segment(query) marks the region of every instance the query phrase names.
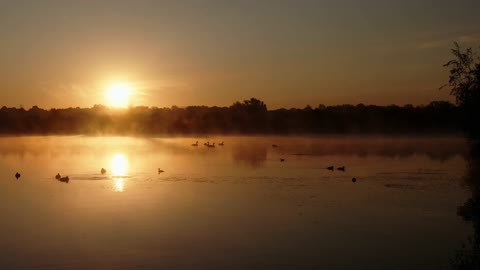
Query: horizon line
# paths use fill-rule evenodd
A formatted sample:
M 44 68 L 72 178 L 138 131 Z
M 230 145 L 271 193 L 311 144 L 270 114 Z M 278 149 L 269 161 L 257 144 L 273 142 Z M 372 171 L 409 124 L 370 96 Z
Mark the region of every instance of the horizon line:
M 157 106 L 139 105 L 130 105 L 127 107 L 118 107 L 110 106 L 98 103 L 93 105 L 89 107 L 72 106 L 66 107 L 53 107 L 47 108 L 36 105 L 32 105 L 30 108 L 26 108 L 22 105 L 17 106 L 13 106 L 1 105 L 0 109 L 22 109 L 26 110 L 39 109 L 43 110 L 76 109 L 93 109 L 96 107 L 102 107 L 106 109 L 121 111 L 124 110 L 128 110 L 134 108 L 162 109 L 168 109 L 177 108 L 182 109 L 192 107 L 222 108 L 228 108 L 232 106 L 235 102 L 229 105 L 224 106 L 218 105 L 190 105 L 184 106 L 172 105 L 168 107 L 166 106 L 161 107 Z M 307 104 L 302 107 L 290 107 L 268 108 L 268 104 L 265 103 L 267 110 L 296 109 L 306 109 L 309 107 L 313 109 L 318 108 L 322 106 L 327 107 L 352 106 L 363 106 L 390 107 L 388 106 L 405 107 L 409 106 L 416 107 L 425 107 L 430 105 L 433 103 L 447 103 L 456 106 L 458 105 L 456 103 L 448 100 L 433 100 L 426 104 L 425 103 L 419 104 L 405 103 L 407 104 L 397 104 L 393 103 L 384 105 L 369 103 L 371 104 L 362 103 L 362 102 L 354 104 L 350 103 L 341 103 L 329 105 L 323 104 L 321 103 L 314 106 L 310 104 Z M 239 101 L 235 101 L 243 103 Z

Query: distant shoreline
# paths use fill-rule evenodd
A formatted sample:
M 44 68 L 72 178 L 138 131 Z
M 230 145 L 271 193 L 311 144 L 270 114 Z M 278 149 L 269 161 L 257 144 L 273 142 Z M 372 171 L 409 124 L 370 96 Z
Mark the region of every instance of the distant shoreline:
M 306 136 L 329 135 L 405 135 L 409 136 L 432 135 L 461 135 L 464 126 L 461 108 L 445 101 L 436 101 L 424 106 L 405 105 L 405 106 L 348 105 L 328 106 L 320 105 L 314 107 L 268 110 L 266 104 L 259 100 L 253 98 L 242 103 L 237 102 L 229 107 L 215 107 L 199 106 L 162 108 L 150 107 L 133 107 L 123 110 L 113 109 L 100 105 L 89 108 L 74 108 L 45 110 L 35 106 L 28 110 L 23 109 L 2 107 L 0 111 L 0 134 L 11 135 L 109 135 L 136 136 L 140 135 L 153 136 L 206 136 L 219 134 L 228 135 L 301 135 Z

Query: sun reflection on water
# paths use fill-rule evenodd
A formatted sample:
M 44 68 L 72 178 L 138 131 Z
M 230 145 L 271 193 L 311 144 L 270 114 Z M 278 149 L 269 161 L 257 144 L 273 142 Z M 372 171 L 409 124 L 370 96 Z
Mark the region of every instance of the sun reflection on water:
M 113 156 L 110 163 L 111 173 L 112 171 L 113 187 L 114 191 L 119 192 L 123 192 L 124 190 L 124 179 L 127 174 L 128 170 L 128 160 L 126 156 L 122 153 L 118 153 Z
M 113 188 L 115 192 L 123 192 L 124 190 L 124 179 L 120 178 L 113 178 L 114 182 Z

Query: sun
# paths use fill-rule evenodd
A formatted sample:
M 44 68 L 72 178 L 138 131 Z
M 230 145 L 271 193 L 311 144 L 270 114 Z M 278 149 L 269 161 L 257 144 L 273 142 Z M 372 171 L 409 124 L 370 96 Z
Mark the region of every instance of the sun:
M 132 88 L 129 84 L 121 82 L 117 82 L 107 86 L 105 90 L 105 95 L 106 101 L 108 106 L 121 108 L 125 108 L 129 106 L 130 97 L 132 93 Z
M 126 176 L 128 169 L 128 161 L 127 157 L 123 154 L 121 153 L 117 153 L 119 154 L 116 154 L 111 158 L 110 165 L 112 176 L 117 177 L 121 177 Z

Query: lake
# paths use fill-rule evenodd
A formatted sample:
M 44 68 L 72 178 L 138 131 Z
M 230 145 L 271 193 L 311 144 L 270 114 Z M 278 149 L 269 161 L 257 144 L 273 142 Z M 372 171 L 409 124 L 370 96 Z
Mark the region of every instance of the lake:
M 230 136 L 179 138 L 58 136 L 0 137 L 0 269 L 452 269 L 474 232 L 472 225 L 456 212 L 472 195 L 464 177 L 469 174 L 468 145 L 463 138 L 429 137 L 278 137 L 236 137 Z M 55 180 L 56 173 L 69 177 L 68 183 Z M 217 143 L 215 147 L 203 146 L 206 141 Z M 17 171 L 21 174 L 19 179 L 14 178 Z M 101 174 L 101 168 L 106 168 L 106 174 Z M 345 171 L 336 170 L 345 165 Z M 199 146 L 191 145 L 199 140 Z

